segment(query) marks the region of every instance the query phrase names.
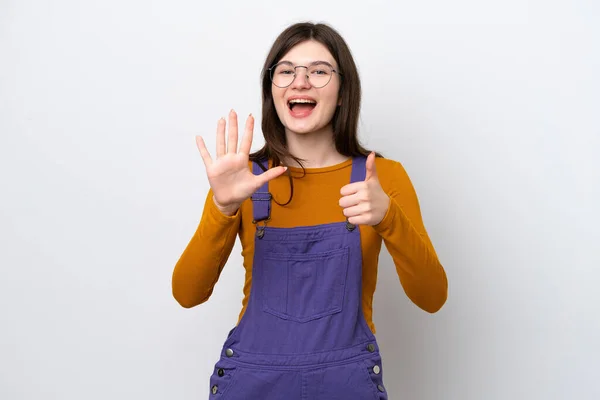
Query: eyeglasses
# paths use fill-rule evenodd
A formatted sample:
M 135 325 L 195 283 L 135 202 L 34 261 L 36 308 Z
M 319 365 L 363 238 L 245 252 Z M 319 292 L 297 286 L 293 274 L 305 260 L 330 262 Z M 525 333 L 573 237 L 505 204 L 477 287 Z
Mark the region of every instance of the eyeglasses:
M 307 73 L 306 77 L 311 86 L 315 88 L 321 88 L 325 86 L 330 82 L 334 72 L 341 76 L 342 74 L 336 70 L 328 63 L 323 61 L 319 61 L 312 63 L 308 66 L 295 66 L 289 62 L 285 61 L 277 64 L 268 69 L 270 73 L 270 79 L 274 85 L 280 88 L 286 88 L 292 84 L 296 77 L 296 68 L 305 68 Z

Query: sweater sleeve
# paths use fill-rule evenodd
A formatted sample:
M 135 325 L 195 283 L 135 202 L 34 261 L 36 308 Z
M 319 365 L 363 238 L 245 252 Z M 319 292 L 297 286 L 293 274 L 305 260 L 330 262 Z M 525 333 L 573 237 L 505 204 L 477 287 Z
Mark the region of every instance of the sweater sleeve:
M 241 209 L 232 216 L 227 216 L 221 213 L 214 203 L 212 190 L 209 190 L 199 226 L 175 266 L 172 277 L 172 291 L 174 297 L 180 305 L 187 309 L 206 302 L 210 296 L 223 268 L 226 263 L 234 245 L 239 230 L 241 217 Z
M 382 238 L 387 249 L 393 259 L 401 284 L 410 300 L 423 310 L 432 313 L 436 312 L 446 303 L 448 287 L 447 277 L 423 224 L 417 196 L 413 186 L 405 170 L 399 162 L 393 162 L 388 181 L 383 188 L 390 198 L 390 204 L 387 212 L 382 221 L 374 228 Z

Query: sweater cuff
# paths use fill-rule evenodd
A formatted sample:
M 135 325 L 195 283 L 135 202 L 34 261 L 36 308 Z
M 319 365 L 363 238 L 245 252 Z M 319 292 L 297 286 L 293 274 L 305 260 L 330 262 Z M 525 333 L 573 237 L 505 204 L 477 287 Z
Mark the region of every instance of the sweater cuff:
M 388 209 L 384 217 L 380 223 L 373 226 L 374 230 L 380 235 L 384 237 L 392 227 L 394 221 L 399 213 L 402 213 L 398 205 L 392 197 L 390 197 L 390 201 Z
M 225 225 L 236 221 L 240 216 L 240 208 L 238 208 L 234 214 L 230 216 L 223 214 L 218 208 L 214 202 L 212 196 L 209 201 L 209 214 L 212 220 L 219 224 Z

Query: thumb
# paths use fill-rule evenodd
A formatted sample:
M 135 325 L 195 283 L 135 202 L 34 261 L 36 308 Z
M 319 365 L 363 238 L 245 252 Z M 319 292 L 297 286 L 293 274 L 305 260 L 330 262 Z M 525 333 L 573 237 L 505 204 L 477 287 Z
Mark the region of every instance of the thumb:
M 375 164 L 375 153 L 371 152 L 367 158 L 366 163 L 366 172 L 365 181 L 367 181 L 371 179 L 377 179 L 377 174 Z
M 271 168 L 256 177 L 258 184 L 259 187 L 263 185 L 265 183 L 283 174 L 287 169 L 287 167 L 281 166 L 276 166 L 278 167 Z

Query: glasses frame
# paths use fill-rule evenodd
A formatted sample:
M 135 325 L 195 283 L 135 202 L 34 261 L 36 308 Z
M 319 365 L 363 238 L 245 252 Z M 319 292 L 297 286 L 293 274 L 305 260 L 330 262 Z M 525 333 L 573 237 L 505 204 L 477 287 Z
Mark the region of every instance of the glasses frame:
M 308 74 L 306 75 L 307 81 L 314 88 L 322 88 L 326 86 L 331 82 L 331 78 L 333 77 L 333 73 L 338 74 L 340 77 L 344 75 L 337 70 L 329 63 L 325 61 L 316 61 L 312 63 L 307 66 L 299 65 L 295 66 L 290 62 L 286 61 L 282 61 L 277 63 L 268 69 L 270 78 L 272 84 L 279 88 L 286 88 L 292 85 L 296 79 L 297 75 L 296 68 L 304 68 L 308 71 L 309 67 L 316 65 L 325 65 L 331 68 L 332 73 L 328 81 L 324 85 L 320 86 L 316 86 L 311 82 Z M 283 64 L 288 65 L 294 68 L 294 73 L 293 78 L 289 84 L 285 86 L 280 86 L 274 83 L 273 78 L 273 73 L 276 67 Z

